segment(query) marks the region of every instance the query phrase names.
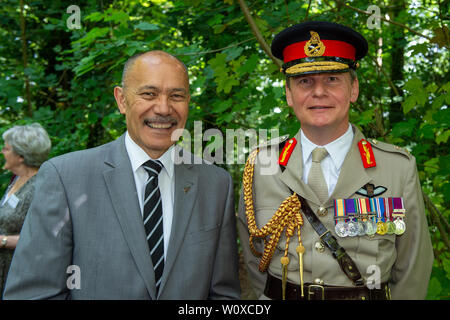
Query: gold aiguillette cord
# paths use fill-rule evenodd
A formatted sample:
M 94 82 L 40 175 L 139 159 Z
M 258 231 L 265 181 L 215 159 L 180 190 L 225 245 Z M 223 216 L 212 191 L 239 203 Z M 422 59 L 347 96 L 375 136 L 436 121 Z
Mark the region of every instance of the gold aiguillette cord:
M 302 244 L 300 234 L 300 230 L 303 223 L 303 218 L 300 211 L 301 204 L 296 194 L 294 193 L 283 201 L 275 213 L 266 225 L 259 229 L 256 225 L 253 203 L 253 173 L 255 160 L 259 149 L 255 149 L 248 157 L 244 170 L 243 183 L 244 201 L 248 227 L 250 235 L 249 240 L 250 248 L 255 256 L 262 256 L 259 266 L 260 272 L 265 272 L 269 265 L 282 232 L 286 227 L 286 244 L 284 256 L 281 258 L 282 270 L 282 296 L 285 301 L 286 286 L 289 260 L 287 255 L 290 237 L 294 235 L 295 228 L 297 228 L 299 245 L 296 249 L 299 257 L 299 261 L 301 288 L 301 295 L 304 296 L 303 287 L 303 255 L 306 249 Z M 253 237 L 264 238 L 264 253 L 258 252 L 254 246 L 253 241 Z

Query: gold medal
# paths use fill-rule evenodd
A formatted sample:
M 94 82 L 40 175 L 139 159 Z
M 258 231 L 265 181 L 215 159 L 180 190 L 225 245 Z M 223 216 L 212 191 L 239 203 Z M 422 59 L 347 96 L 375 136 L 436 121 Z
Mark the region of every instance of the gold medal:
M 387 233 L 387 226 L 385 222 L 379 221 L 378 223 L 377 221 L 377 226 L 376 233 L 381 234 L 379 235 L 383 235 Z

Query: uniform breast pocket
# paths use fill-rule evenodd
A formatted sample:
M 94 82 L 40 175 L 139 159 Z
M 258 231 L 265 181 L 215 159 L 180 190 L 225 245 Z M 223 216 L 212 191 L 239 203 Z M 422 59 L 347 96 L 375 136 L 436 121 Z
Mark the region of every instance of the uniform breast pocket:
M 205 229 L 193 232 L 190 233 L 186 235 L 185 241 L 185 245 L 189 245 L 198 244 L 203 242 L 210 241 L 214 242 L 216 241 L 219 234 L 220 226 L 221 225 L 216 225 Z
M 359 242 L 357 252 L 357 262 L 359 265 L 361 273 L 369 277 L 374 268 L 381 271 L 381 277 L 384 278 L 384 273 L 389 270 L 395 261 L 396 257 L 395 241 L 396 237 L 395 235 L 379 235 L 377 234 L 373 236 L 365 236 L 359 237 Z

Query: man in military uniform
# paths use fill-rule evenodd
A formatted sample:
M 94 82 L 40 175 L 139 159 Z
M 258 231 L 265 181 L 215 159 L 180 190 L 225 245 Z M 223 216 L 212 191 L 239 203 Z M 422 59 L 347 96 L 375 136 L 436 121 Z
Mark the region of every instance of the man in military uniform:
M 349 104 L 356 101 L 359 93 L 359 83 L 356 75 L 357 61 L 365 56 L 368 50 L 367 41 L 354 30 L 338 24 L 311 21 L 287 28 L 274 38 L 271 49 L 273 54 L 284 61 L 282 70 L 286 76 L 286 98 L 301 124 L 301 129 L 294 137 L 260 146 L 250 154 L 244 173 L 243 190 L 239 207 L 239 234 L 251 281 L 259 298 L 279 299 L 424 299 L 426 295 L 433 259 L 432 247 L 428 230 L 421 190 L 414 157 L 404 149 L 372 139 L 366 139 L 357 127 L 349 123 Z M 276 170 L 265 170 L 269 161 L 277 163 Z

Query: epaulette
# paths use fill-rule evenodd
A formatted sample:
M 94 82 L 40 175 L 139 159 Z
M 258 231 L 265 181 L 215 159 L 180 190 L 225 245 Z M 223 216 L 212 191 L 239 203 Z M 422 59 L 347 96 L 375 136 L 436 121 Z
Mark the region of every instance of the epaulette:
M 270 146 L 283 144 L 289 137 L 289 135 L 285 135 L 278 137 L 261 143 L 254 148 L 253 149 L 266 147 Z
M 400 147 L 396 145 L 391 144 L 376 140 L 377 139 L 367 139 L 368 142 L 374 147 L 381 150 L 388 152 L 399 153 L 405 156 L 409 159 L 413 158 L 412 157 L 411 153 L 405 148 Z

